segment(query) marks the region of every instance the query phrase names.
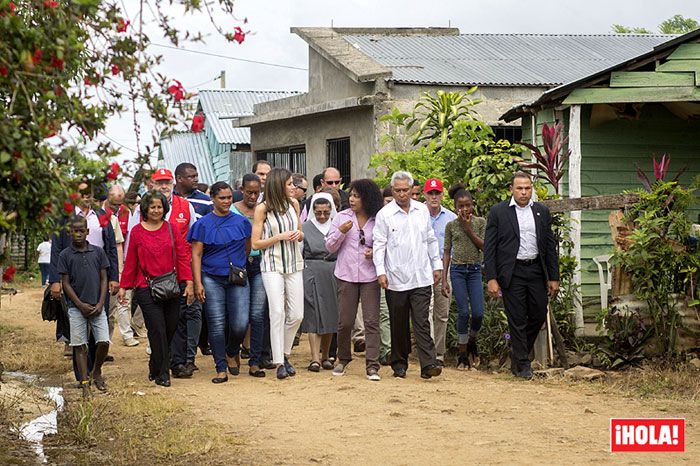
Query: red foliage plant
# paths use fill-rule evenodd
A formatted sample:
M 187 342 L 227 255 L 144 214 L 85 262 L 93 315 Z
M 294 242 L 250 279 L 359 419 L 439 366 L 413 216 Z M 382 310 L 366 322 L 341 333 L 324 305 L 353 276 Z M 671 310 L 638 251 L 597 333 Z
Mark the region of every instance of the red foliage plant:
M 563 151 L 563 146 L 568 143 L 568 138 L 563 138 L 563 123 L 557 121 L 553 126 L 549 126 L 545 123 L 542 129 L 542 135 L 544 154 L 534 145 L 522 142 L 517 143 L 530 149 L 536 161 L 532 162 L 522 160 L 518 161 L 520 166 L 527 169 L 536 169 L 541 176 L 553 186 L 555 194 L 559 195 L 559 182 L 565 172 L 566 162 L 570 155 L 570 148 L 565 154 Z

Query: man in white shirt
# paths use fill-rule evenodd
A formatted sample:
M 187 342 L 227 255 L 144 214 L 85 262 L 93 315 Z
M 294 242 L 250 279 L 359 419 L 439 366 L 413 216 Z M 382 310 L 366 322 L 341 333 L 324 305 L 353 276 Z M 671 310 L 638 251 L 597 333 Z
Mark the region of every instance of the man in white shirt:
M 425 205 L 411 199 L 413 179 L 410 173 L 398 171 L 392 175 L 391 183 L 394 199 L 377 213 L 374 231 L 373 258 L 380 286 L 385 289 L 390 318 L 391 336 L 391 363 L 395 377 L 405 378 L 411 346 L 409 316 L 412 322 L 421 369 L 421 378 L 430 378 L 441 374 L 441 367 L 437 364 L 435 346 L 430 334 L 429 309 L 433 283 L 440 281 L 442 266 L 437 239 L 433 230 L 429 212 Z

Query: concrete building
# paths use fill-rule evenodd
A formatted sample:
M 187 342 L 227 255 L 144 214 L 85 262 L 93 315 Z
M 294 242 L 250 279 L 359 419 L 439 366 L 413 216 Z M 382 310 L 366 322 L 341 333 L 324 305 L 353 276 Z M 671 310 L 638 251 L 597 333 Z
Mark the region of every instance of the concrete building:
M 543 35 L 521 34 L 461 34 L 454 28 L 292 28 L 309 46 L 309 84 L 307 93 L 254 105 L 254 115 L 240 118 L 237 124 L 251 128 L 251 144 L 255 157 L 313 176 L 329 165 L 338 167 L 346 183 L 355 178 L 373 176 L 368 167 L 370 156 L 382 150 L 379 141 L 386 128 L 378 119 L 396 107 L 403 111 L 411 111 L 424 92 L 465 90 L 476 85 L 480 87 L 473 96 L 483 101 L 475 108 L 495 130 L 497 137 L 518 141 L 521 137 L 520 120 L 507 124 L 499 120 L 499 116 L 518 103 L 535 100 L 546 90 L 590 74 L 650 50 L 670 37 L 661 35 Z

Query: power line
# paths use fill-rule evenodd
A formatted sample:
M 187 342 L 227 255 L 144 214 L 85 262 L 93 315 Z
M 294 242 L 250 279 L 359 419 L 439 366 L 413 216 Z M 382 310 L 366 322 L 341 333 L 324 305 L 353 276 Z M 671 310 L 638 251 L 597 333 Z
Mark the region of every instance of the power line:
M 238 58 L 223 55 L 200 51 L 165 45 L 163 44 L 151 43 L 150 45 L 158 47 L 193 53 L 227 59 L 231 60 L 263 65 L 284 68 L 304 71 L 308 71 L 308 68 L 294 67 L 296 66 L 278 64 L 253 60 Z

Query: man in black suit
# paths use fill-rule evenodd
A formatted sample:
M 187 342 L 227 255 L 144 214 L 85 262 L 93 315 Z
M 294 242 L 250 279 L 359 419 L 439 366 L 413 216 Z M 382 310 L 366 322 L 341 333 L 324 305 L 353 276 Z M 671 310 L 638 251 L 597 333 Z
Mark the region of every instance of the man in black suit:
M 488 292 L 493 298 L 502 295 L 510 329 L 511 343 L 511 369 L 514 375 L 528 379 L 532 378 L 529 356 L 539 331 L 546 319 L 548 295 L 555 296 L 559 286 L 559 275 L 557 249 L 551 226 L 551 216 L 547 207 L 531 200 L 533 187 L 529 174 L 517 171 L 513 176 L 510 188 L 512 198 L 493 206 L 489 215 L 485 234 L 484 257 Z

